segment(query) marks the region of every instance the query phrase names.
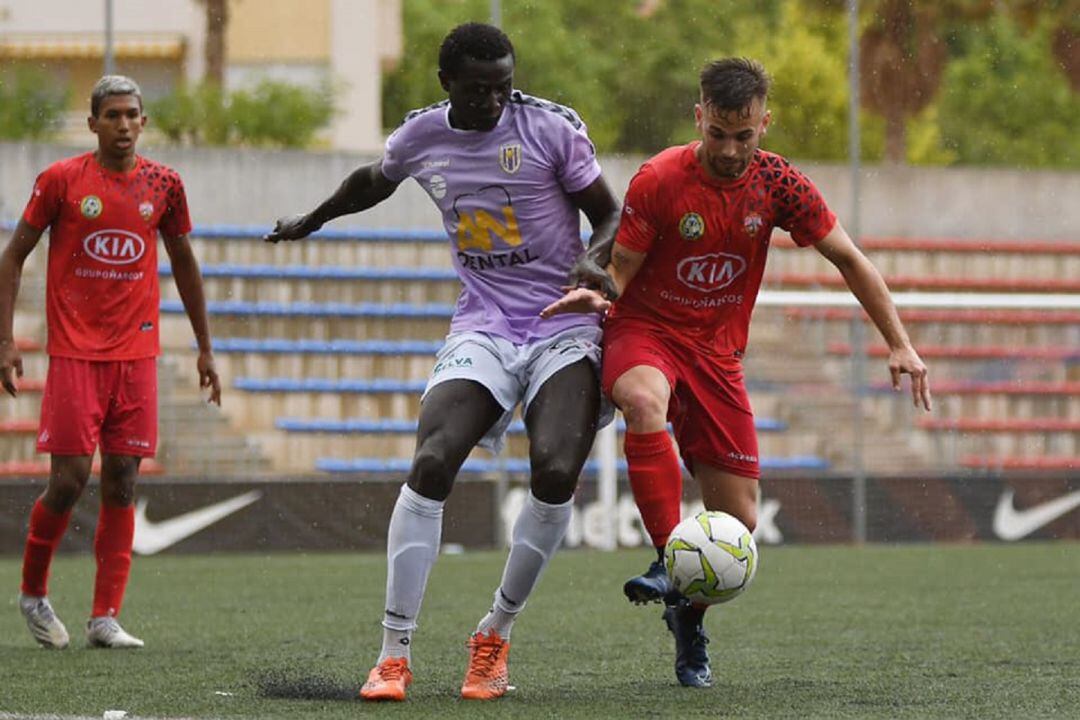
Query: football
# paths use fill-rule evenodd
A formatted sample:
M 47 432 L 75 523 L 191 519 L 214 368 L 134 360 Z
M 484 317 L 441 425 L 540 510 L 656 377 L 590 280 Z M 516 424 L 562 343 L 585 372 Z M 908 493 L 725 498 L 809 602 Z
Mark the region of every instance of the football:
M 705 510 L 679 523 L 672 532 L 665 548 L 665 565 L 674 588 L 693 602 L 711 605 L 730 601 L 746 590 L 755 576 L 758 563 L 756 544 L 749 530 L 735 517 L 723 512 Z

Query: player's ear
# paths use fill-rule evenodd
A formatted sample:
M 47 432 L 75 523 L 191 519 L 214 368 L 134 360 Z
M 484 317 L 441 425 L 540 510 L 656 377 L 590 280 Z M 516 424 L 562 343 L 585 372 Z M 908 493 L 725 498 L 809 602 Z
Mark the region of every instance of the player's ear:
M 87 117 L 88 127 L 92 133 L 97 134 L 97 120 L 98 120 L 95 116 L 91 115 Z
M 694 107 L 695 125 L 697 129 L 700 133 L 704 133 L 704 127 L 703 123 L 704 115 L 704 109 L 700 103 L 696 103 Z
M 450 88 L 450 82 L 451 78 L 445 73 L 440 69 L 437 74 L 441 86 L 444 91 L 449 92 Z
M 772 119 L 772 115 L 771 110 L 767 110 L 764 114 L 762 120 L 761 131 L 761 135 L 764 136 L 767 132 L 767 130 L 770 124 Z

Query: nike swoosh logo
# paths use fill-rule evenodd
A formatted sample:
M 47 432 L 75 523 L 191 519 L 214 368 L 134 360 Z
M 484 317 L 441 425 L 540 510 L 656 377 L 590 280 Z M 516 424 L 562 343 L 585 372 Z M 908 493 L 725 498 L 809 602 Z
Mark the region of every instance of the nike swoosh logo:
M 993 522 L 993 531 L 1000 539 L 1009 541 L 1021 539 L 1080 506 L 1080 489 L 1050 501 L 1021 510 L 1017 510 L 1014 505 L 1014 491 L 1008 488 L 1000 498 L 996 506 Z
M 138 500 L 135 510 L 135 526 L 133 544 L 133 550 L 140 555 L 148 555 L 157 553 L 191 536 L 260 499 L 262 495 L 262 491 L 254 490 L 238 496 L 159 522 L 150 521 L 146 516 L 146 509 L 148 502 L 144 497 Z

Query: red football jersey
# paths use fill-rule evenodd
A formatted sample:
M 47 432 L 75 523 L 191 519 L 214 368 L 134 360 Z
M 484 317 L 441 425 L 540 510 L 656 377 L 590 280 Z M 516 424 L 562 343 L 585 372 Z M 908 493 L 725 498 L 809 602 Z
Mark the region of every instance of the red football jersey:
M 639 317 L 670 329 L 698 347 L 721 356 L 741 355 L 746 346 L 751 315 L 760 287 L 772 230 L 778 226 L 790 232 L 795 242 L 805 247 L 821 240 L 834 228 L 836 218 L 813 183 L 781 156 L 758 149 L 744 174 L 734 182 L 720 182 L 707 175 L 695 155 L 699 142 L 667 149 L 645 163 L 629 184 L 616 242 L 633 251 L 648 253 L 647 259 L 610 312 L 609 321 Z
M 179 175 L 168 167 L 137 156 L 135 169 L 120 174 L 100 166 L 92 152 L 54 163 L 39 175 L 22 218 L 36 229 L 50 228 L 47 285 L 48 355 L 89 360 L 129 360 L 156 356 L 159 352 L 159 291 L 157 253 L 158 231 L 168 238 L 190 233 L 191 227 L 185 192 Z

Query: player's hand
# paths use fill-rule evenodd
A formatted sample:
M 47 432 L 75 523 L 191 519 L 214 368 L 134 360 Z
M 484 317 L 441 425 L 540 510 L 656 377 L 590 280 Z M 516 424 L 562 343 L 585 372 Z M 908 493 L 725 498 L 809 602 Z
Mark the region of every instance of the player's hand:
M 931 395 L 927 368 L 914 349 L 909 345 L 891 351 L 889 356 L 888 363 L 894 391 L 900 392 L 901 388 L 901 375 L 906 374 L 911 375 L 911 389 L 914 407 L 922 406 L 926 411 L 931 411 Z
M 299 214 L 291 216 L 284 217 L 277 220 L 274 229 L 263 237 L 264 242 L 276 243 L 284 240 L 289 241 L 301 239 L 318 230 L 322 226 L 313 221 L 308 214 Z
M 197 361 L 200 388 L 210 390 L 208 402 L 221 406 L 221 386 L 219 377 L 216 371 L 213 355 L 210 351 L 201 351 Z
M 592 312 L 602 314 L 608 311 L 612 303 L 599 292 L 588 288 L 581 287 L 577 288 L 567 288 L 566 295 L 547 306 L 540 312 L 540 316 L 546 319 L 558 314 L 569 313 L 588 313 Z
M 620 294 L 612 277 L 587 253 L 583 253 L 571 268 L 569 275 L 569 286 L 574 287 L 585 287 L 597 290 L 609 300 L 616 300 Z
M 0 381 L 5 391 L 13 397 L 17 397 L 18 392 L 15 382 L 16 377 L 21 378 L 23 374 L 23 366 L 20 354 L 13 340 L 0 341 Z

